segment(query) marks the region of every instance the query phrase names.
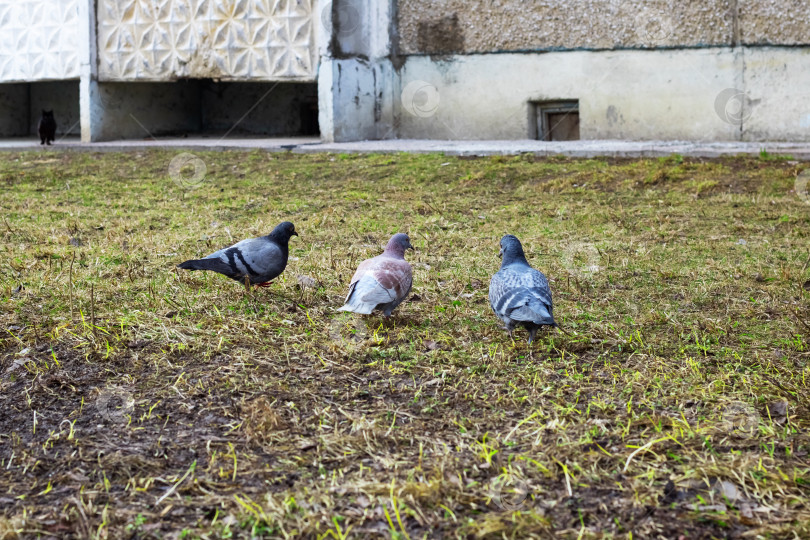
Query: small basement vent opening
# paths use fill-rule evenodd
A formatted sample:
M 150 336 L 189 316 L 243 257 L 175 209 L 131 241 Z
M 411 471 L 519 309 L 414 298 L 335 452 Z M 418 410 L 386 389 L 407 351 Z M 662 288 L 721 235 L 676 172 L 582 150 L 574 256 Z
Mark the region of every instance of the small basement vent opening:
M 551 141 L 559 141 L 580 140 L 579 113 L 579 100 L 558 100 L 556 101 L 532 102 L 533 118 L 532 126 L 534 138 L 538 140 Z

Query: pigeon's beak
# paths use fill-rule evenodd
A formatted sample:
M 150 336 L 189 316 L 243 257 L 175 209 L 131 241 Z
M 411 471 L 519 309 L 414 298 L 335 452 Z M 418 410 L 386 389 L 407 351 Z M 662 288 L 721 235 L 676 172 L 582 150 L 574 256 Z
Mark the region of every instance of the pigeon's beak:
M 415 251 L 415 249 L 410 243 L 410 241 L 405 249 L 409 249 Z
M 500 258 L 502 258 L 503 254 L 503 248 L 501 247 L 499 251 L 498 256 Z
M 298 232 L 294 230 L 293 230 L 291 234 L 295 236 L 299 236 Z

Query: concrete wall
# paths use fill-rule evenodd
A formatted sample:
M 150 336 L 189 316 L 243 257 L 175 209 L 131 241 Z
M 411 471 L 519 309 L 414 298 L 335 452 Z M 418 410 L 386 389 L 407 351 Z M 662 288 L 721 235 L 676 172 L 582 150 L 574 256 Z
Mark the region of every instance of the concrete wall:
M 740 36 L 740 43 L 750 45 L 810 45 L 810 0 L 739 0 L 738 21 Z
M 736 54 L 731 49 L 699 50 L 590 52 L 580 51 L 550 53 L 455 56 L 444 62 L 434 62 L 428 57 L 409 57 L 402 69 L 398 107 L 399 135 L 404 138 L 467 139 L 527 139 L 533 135 L 530 101 L 579 100 L 580 130 L 582 139 L 681 139 L 732 140 L 738 137 L 739 126 L 725 122 L 714 112 L 715 96 L 725 89 L 739 86 Z M 414 92 L 406 88 L 425 83 L 423 90 Z
M 707 0 L 687 2 L 680 0 L 554 0 L 544 1 L 502 0 L 399 0 L 398 5 L 398 49 L 403 54 L 443 54 L 574 49 L 676 48 L 770 44 L 789 45 L 810 44 L 810 0 Z
M 82 9 L 89 0 L 0 0 L 0 82 L 27 82 L 78 78 L 80 74 L 80 48 L 79 27 L 82 20 Z
M 765 140 L 810 141 L 810 47 L 796 48 L 764 48 L 746 48 L 744 56 L 744 88 L 749 107 L 743 111 L 743 140 L 754 141 Z
M 369 138 L 382 137 L 452 139 L 521 139 L 536 136 L 535 102 L 578 100 L 581 138 L 585 139 L 810 140 L 810 114 L 806 100 L 810 67 L 810 0 L 711 0 L 687 3 L 677 0 L 584 0 L 529 2 L 522 0 L 398 0 L 392 15 L 397 24 L 390 32 L 390 55 L 364 64 L 359 54 L 343 59 L 343 71 L 327 73 L 341 76 L 343 82 L 326 89 L 365 127 L 374 111 L 391 109 L 391 117 L 380 116 L 376 126 L 358 130 Z M 343 141 L 358 137 L 357 130 L 345 130 L 336 124 L 334 135 Z M 390 77 L 371 79 L 388 65 L 392 67 Z
M 441 139 L 524 139 L 533 137 L 531 101 L 579 100 L 581 139 L 676 140 L 810 140 L 810 101 L 804 98 L 810 85 L 810 48 L 747 47 L 673 50 L 573 51 L 547 53 L 451 56 L 438 63 L 427 56 L 410 56 L 402 68 L 395 103 L 399 137 Z
M 184 0 L 54 0 L 0 1 L 0 32 L 12 37 L 0 44 L 0 80 L 43 80 L 80 75 L 78 98 L 73 83 L 62 86 L 4 86 L 0 91 L 0 134 L 32 133 L 41 107 L 54 108 L 61 130 L 71 126 L 80 107 L 82 140 L 89 141 L 209 131 L 285 135 L 313 132 L 312 108 L 317 96 L 319 128 L 325 141 L 390 138 L 521 139 L 535 135 L 534 102 L 577 99 L 582 138 L 729 140 L 810 140 L 810 112 L 805 102 L 810 75 L 810 0 L 566 0 L 209 0 L 190 3 Z
M 314 81 L 317 63 L 315 42 L 320 28 L 316 0 L 211 0 L 190 2 L 186 0 L 157 0 L 143 1 L 97 0 L 99 81 L 167 81 L 179 78 L 216 78 L 236 80 L 299 80 Z
M 326 141 L 343 141 L 389 138 L 395 137 L 397 132 L 393 117 L 396 83 L 399 75 L 391 58 L 393 52 L 391 34 L 396 31 L 393 26 L 396 0 L 333 0 L 328 6 L 330 17 L 325 19 L 325 33 L 331 36 L 327 46 L 321 47 L 318 77 L 318 94 L 319 120 L 322 139 Z
M 389 60 L 383 59 L 372 61 L 361 58 L 335 59 L 322 62 L 319 74 L 318 88 L 319 98 L 319 120 L 322 138 L 327 141 L 344 141 L 395 138 L 398 133 L 392 117 L 395 106 L 393 94 L 398 77 Z

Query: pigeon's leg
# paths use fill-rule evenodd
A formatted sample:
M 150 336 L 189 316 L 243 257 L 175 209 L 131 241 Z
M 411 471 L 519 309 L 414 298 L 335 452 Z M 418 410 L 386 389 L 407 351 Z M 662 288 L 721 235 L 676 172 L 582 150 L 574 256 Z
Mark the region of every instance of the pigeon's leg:
M 264 288 L 270 287 L 273 282 L 274 281 L 269 281 L 265 282 L 257 284 L 256 285 L 257 288 L 261 287 Z
M 509 319 L 508 318 L 505 322 L 505 328 L 508 333 L 510 339 L 514 344 L 514 339 L 513 332 L 515 328 L 515 322 Z
M 529 337 L 528 342 L 530 345 L 533 341 L 537 332 L 537 328 L 536 327 L 534 328 L 529 329 Z

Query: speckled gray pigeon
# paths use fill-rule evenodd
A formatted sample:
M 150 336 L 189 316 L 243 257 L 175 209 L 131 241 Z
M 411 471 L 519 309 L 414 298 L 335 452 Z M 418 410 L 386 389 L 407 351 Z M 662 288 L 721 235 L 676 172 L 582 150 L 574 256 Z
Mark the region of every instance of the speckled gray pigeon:
M 529 344 L 533 341 L 537 331 L 542 326 L 556 326 L 553 316 L 552 297 L 547 279 L 541 272 L 531 267 L 527 261 L 520 241 L 514 235 L 505 235 L 500 242 L 501 249 L 499 254 L 502 258 L 501 268 L 491 279 L 489 291 L 489 300 L 494 313 L 503 321 L 511 339 L 513 330 L 519 325 L 525 327 L 529 332 Z
M 412 286 L 412 271 L 411 266 L 404 258 L 404 254 L 407 249 L 413 249 L 408 236 L 403 233 L 398 233 L 391 238 L 382 254 L 362 262 L 353 276 L 345 303 L 339 311 L 348 311 L 362 314 L 369 314 L 376 309 L 381 310 L 386 317 L 390 316 L 393 310 L 406 298 Z
M 282 222 L 268 235 L 256 238 L 243 240 L 231 246 L 215 252 L 202 259 L 188 260 L 176 266 L 179 268 L 193 270 L 210 270 L 224 275 L 239 282 L 264 287 L 269 286 L 272 281 L 284 271 L 288 260 L 288 242 L 292 236 L 299 236 L 291 222 Z

